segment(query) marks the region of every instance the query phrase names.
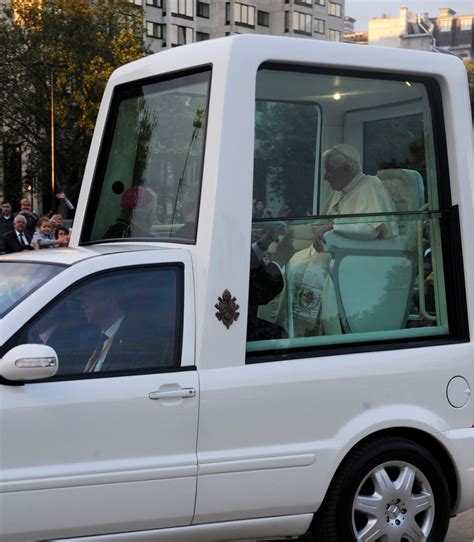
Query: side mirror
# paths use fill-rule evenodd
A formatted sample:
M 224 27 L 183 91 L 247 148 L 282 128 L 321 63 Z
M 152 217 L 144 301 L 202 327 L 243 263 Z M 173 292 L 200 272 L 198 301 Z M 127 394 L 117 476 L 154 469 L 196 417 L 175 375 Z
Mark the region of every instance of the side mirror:
M 49 346 L 41 344 L 24 344 L 15 347 L 8 351 L 0 360 L 0 376 L 11 381 L 18 381 L 35 380 L 49 378 L 55 375 L 58 369 L 58 358 L 54 349 Z

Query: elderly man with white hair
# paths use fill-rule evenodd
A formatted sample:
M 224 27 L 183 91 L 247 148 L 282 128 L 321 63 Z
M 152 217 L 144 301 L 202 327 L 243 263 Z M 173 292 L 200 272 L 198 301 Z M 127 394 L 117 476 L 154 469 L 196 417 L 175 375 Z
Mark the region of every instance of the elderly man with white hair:
M 320 310 L 325 298 L 325 284 L 327 285 L 329 265 L 331 256 L 324 252 L 324 237 L 327 232 L 332 230 L 345 237 L 361 240 L 388 239 L 398 234 L 396 223 L 379 221 L 375 218 L 369 223 L 344 223 L 333 218 L 330 223 L 315 228 L 314 240 L 311 246 L 296 253 L 290 261 L 287 287 L 291 288 L 293 303 L 293 317 L 295 336 L 313 335 L 322 332 L 318 329 Z M 395 206 L 379 177 L 366 175 L 362 171 L 359 152 L 349 144 L 339 144 L 328 150 L 323 155 L 325 172 L 324 177 L 334 191 L 322 210 L 321 216 L 386 213 L 395 212 Z

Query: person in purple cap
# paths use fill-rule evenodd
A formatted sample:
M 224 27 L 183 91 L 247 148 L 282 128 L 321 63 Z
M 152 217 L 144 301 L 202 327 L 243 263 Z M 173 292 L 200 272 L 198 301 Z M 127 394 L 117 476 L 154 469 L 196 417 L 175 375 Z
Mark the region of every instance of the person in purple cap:
M 157 196 L 151 189 L 141 186 L 129 187 L 122 195 L 121 200 L 122 211 L 116 222 L 108 228 L 103 237 L 105 239 L 130 238 L 148 238 L 152 236 L 151 229 L 156 222 Z

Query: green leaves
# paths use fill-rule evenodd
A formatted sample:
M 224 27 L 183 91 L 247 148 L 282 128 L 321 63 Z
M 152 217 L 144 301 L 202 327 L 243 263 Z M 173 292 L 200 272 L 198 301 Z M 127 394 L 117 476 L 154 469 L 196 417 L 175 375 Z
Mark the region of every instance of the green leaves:
M 50 113 L 51 83 L 54 91 L 56 153 L 56 172 L 62 188 L 70 195 L 74 185 L 79 187 L 101 98 L 108 78 L 115 68 L 149 53 L 144 43 L 143 11 L 125 0 L 91 2 L 84 0 L 72 2 L 65 0 L 31 0 L 15 4 L 15 10 L 5 7 L 0 14 L 0 123 L 6 129 L 4 140 L 22 144 L 30 149 L 28 166 L 37 180 L 45 179 L 45 185 L 49 187 L 48 174 L 50 167 Z

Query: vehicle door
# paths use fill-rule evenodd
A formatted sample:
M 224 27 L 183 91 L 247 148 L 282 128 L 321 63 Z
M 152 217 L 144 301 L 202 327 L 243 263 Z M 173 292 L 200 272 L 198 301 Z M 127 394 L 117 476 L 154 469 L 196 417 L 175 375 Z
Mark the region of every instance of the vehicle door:
M 0 351 L 3 357 L 16 346 L 26 344 L 49 344 L 57 352 L 59 368 L 56 376 L 38 381 L 8 382 L 3 379 L 0 388 L 1 441 L 0 528 L 2 540 L 35 540 L 143 530 L 190 524 L 194 508 L 197 470 L 196 447 L 198 412 L 198 379 L 194 364 L 194 326 L 191 312 L 194 305 L 190 258 L 183 251 L 148 251 L 97 256 L 72 265 L 43 286 L 3 318 L 4 330 L 14 330 Z

